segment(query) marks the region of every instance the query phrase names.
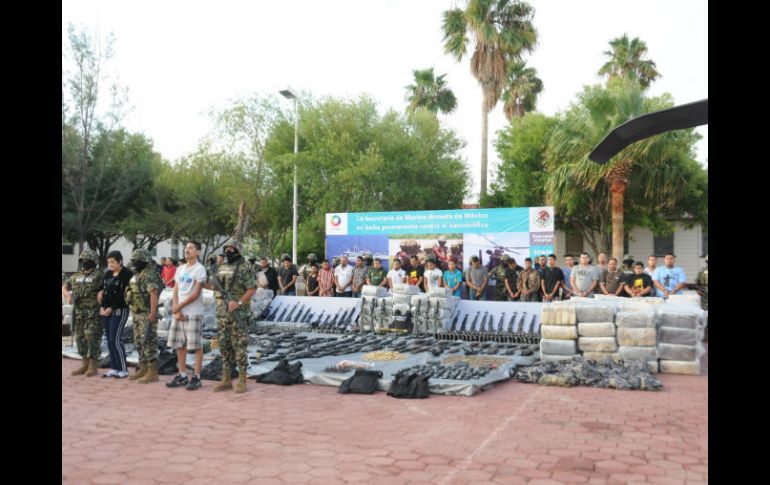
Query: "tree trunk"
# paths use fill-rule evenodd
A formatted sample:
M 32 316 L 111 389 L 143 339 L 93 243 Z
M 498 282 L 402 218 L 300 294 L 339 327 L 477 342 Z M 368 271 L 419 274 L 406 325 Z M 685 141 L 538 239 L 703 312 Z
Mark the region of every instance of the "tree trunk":
M 481 135 L 482 139 L 481 144 L 481 169 L 480 188 L 479 201 L 486 194 L 487 188 L 487 156 L 488 134 L 488 115 L 486 95 L 484 93 L 482 104 L 482 131 Z
M 612 196 L 612 254 L 618 261 L 622 261 L 623 257 L 624 241 L 624 195 L 627 185 L 627 170 L 613 171 L 610 175 L 610 188 Z
M 242 242 L 247 230 L 248 220 L 245 209 L 246 201 L 241 200 L 239 205 L 238 212 L 238 219 L 236 227 L 233 236 L 236 239 Z

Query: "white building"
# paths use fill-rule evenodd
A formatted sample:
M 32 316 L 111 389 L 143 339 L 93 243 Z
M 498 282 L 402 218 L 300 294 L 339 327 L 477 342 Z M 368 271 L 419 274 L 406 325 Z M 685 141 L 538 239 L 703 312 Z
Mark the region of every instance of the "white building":
M 682 224 L 676 223 L 672 236 L 655 237 L 649 229 L 636 228 L 630 231 L 624 254 L 629 254 L 637 261 L 641 261 L 646 267 L 648 255 L 658 255 L 658 266 L 663 266 L 663 256 L 668 252 L 673 252 L 676 256 L 676 266 L 681 266 L 687 277 L 688 282 L 694 283 L 700 270 L 705 266 L 705 257 L 708 252 L 708 238 L 707 231 L 699 224 L 687 229 Z M 567 234 L 563 231 L 555 231 L 554 237 L 555 253 L 557 257 L 557 266 L 563 266 L 565 254 L 571 254 L 577 258 L 581 252 L 586 251 L 596 260 L 596 255 L 587 241 L 579 234 Z

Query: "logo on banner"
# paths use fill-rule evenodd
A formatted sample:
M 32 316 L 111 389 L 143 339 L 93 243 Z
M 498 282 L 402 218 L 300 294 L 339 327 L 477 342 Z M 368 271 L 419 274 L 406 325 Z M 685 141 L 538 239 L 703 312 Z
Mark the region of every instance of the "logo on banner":
M 342 220 L 339 215 L 336 215 L 336 214 L 332 216 L 331 221 L 331 225 L 334 227 L 339 227 L 340 223 L 341 225 Z
M 535 221 L 535 225 L 540 228 L 544 228 L 548 226 L 551 222 L 551 217 L 550 213 L 546 210 L 540 210 L 537 214 Z
M 337 213 L 335 214 L 326 214 L 326 233 L 333 235 L 348 235 L 348 214 L 344 213 Z
M 553 207 L 534 207 L 529 209 L 530 213 L 530 226 L 529 228 L 530 232 L 546 232 L 554 230 L 554 222 Z

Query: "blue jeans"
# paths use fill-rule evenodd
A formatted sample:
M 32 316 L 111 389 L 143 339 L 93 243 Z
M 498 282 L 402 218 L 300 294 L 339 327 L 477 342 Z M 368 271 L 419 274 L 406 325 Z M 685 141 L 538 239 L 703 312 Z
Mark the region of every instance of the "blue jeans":
M 480 297 L 476 297 L 476 290 L 470 288 L 468 289 L 469 293 L 469 300 L 474 300 L 485 301 L 487 300 L 486 291 L 482 292 Z
M 355 298 L 360 298 L 361 296 L 361 292 L 352 292 L 352 297 Z
M 290 289 L 292 290 L 287 290 L 284 294 L 284 295 L 289 296 L 296 296 L 296 290 L 294 289 Z
M 127 372 L 125 349 L 122 339 L 122 335 L 129 312 L 129 308 L 118 308 L 113 310 L 109 317 L 101 317 L 103 326 L 107 337 L 109 352 L 110 364 L 110 368 L 119 371 Z

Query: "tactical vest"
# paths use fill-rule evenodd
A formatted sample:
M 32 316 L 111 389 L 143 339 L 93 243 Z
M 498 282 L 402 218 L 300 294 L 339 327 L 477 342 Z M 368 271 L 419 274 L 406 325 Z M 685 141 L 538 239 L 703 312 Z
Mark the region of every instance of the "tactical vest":
M 97 309 L 99 306 L 96 296 L 101 289 L 103 281 L 100 274 L 95 269 L 88 274 L 80 272 L 76 274 L 71 278 L 73 303 L 80 309 Z
M 129 308 L 132 313 L 149 313 L 150 307 L 150 295 L 151 289 L 147 283 L 149 276 L 146 272 L 154 270 L 146 269 L 139 274 L 134 274 L 130 280 L 127 290 L 126 298 Z
M 247 290 L 242 283 L 245 272 L 250 271 L 249 266 L 241 261 L 239 266 L 238 262 L 232 264 L 224 263 L 217 268 L 216 276 L 222 285 L 223 289 L 227 292 L 234 301 L 238 301 L 245 294 Z M 217 301 L 217 305 L 221 305 L 223 301 L 223 295 L 219 292 L 215 290 L 214 295 Z

